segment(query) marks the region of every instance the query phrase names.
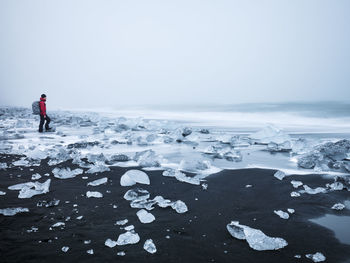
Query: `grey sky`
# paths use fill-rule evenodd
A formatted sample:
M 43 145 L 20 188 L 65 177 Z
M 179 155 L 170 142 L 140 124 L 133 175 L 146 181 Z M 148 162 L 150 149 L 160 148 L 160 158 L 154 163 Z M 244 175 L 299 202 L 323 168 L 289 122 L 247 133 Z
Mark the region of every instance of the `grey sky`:
M 202 0 L 151 1 L 63 0 L 52 1 L 0 0 L 0 105 L 17 105 L 28 106 L 43 93 L 47 94 L 51 106 L 55 108 L 109 106 L 143 104 L 234 103 L 276 101 L 325 100 L 350 100 L 350 0 L 275 0 L 208 1 Z

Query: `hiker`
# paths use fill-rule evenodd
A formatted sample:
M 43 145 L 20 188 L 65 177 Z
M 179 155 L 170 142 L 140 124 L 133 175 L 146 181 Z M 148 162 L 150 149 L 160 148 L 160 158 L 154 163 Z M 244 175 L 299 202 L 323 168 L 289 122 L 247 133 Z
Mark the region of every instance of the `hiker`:
M 44 94 L 42 94 L 40 98 L 39 107 L 40 105 L 40 117 L 39 132 L 43 132 L 43 126 L 45 121 L 46 121 L 45 126 L 45 130 L 50 132 L 51 128 L 49 128 L 50 119 L 46 114 L 46 95 Z

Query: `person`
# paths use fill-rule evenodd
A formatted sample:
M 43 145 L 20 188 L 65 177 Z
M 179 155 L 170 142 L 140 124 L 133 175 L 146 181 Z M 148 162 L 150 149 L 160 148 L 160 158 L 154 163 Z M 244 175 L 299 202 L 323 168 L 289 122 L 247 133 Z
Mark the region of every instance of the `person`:
M 44 124 L 45 123 L 45 128 L 46 131 L 50 131 L 51 129 L 49 126 L 49 124 L 51 120 L 47 115 L 46 112 L 46 98 L 47 98 L 45 94 L 42 94 L 40 98 L 39 107 L 40 105 L 40 117 L 39 132 L 43 132 L 43 128 Z

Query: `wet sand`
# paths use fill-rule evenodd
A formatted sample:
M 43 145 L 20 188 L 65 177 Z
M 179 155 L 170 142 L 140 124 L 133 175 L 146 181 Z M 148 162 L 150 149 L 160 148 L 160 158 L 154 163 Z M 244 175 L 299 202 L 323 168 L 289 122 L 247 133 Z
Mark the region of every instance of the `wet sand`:
M 151 185 L 140 185 L 134 186 L 148 190 L 152 198 L 159 194 L 172 201 L 183 200 L 190 211 L 180 215 L 170 208 L 160 208 L 156 206 L 151 212 L 157 220 L 149 224 L 141 224 L 136 215 L 137 209 L 131 208 L 129 204 L 123 197 L 126 191 L 135 187 L 122 187 L 119 182 L 121 175 L 131 168 L 111 167 L 111 171 L 89 175 L 89 180 L 83 180 L 81 175 L 71 179 L 55 179 L 51 172 L 54 167 L 78 167 L 67 162 L 54 166 L 48 166 L 46 159 L 39 167 L 15 167 L 0 171 L 0 191 L 5 191 L 6 195 L 0 197 L 0 208 L 17 207 L 29 208 L 29 213 L 21 213 L 14 216 L 0 216 L 0 246 L 1 262 L 144 262 L 313 262 L 305 258 L 305 254 L 320 252 L 326 256 L 328 262 L 346 262 L 350 257 L 350 246 L 339 242 L 332 231 L 311 222 L 308 220 L 327 214 L 350 215 L 350 210 L 336 211 L 331 209 L 332 205 L 348 199 L 350 195 L 346 190 L 313 195 L 303 194 L 297 198 L 290 197 L 290 192 L 295 190 L 290 183 L 291 180 L 300 180 L 311 187 L 323 186 L 334 181 L 317 175 L 298 175 L 286 177 L 281 182 L 273 176 L 274 170 L 253 169 L 225 171 L 207 177 L 208 190 L 204 190 L 199 186 L 179 182 L 175 178 L 163 177 L 161 171 L 147 172 L 151 181 Z M 242 224 L 262 230 L 268 236 L 285 238 L 289 246 L 277 251 L 256 251 L 250 248 L 247 242 L 232 238 L 225 226 L 233 220 L 238 221 Z M 34 172 L 42 175 L 41 182 L 51 178 L 50 192 L 27 199 L 18 199 L 18 191 L 7 190 L 7 186 L 31 181 L 31 176 Z M 134 226 L 141 239 L 138 244 L 109 248 L 104 245 L 105 239 L 117 240 L 119 234 L 126 232 L 114 223 L 125 218 Z M 274 209 L 287 211 L 288 207 L 296 210 L 288 220 L 283 220 L 273 213 Z M 144 241 L 152 238 L 158 250 L 155 254 L 150 254 L 143 249 Z M 37 201 L 60 199 L 59 205 L 54 207 L 37 207 Z M 87 182 L 108 176 L 108 184 L 93 187 L 87 186 Z M 87 198 L 85 195 L 87 190 L 103 192 L 104 198 Z M 0 162 L 12 163 L 18 156 L 0 155 Z M 65 228 L 49 230 L 50 226 L 59 221 L 66 223 Z M 63 246 L 71 247 L 66 254 L 60 250 Z M 32 226 L 37 227 L 37 232 L 27 232 Z M 94 249 L 94 255 L 86 254 L 88 249 Z M 125 251 L 126 255 L 122 257 L 116 254 L 120 251 Z M 303 255 L 300 260 L 293 257 L 297 254 Z M 91 240 L 91 244 L 84 244 L 84 240 Z M 80 215 L 84 216 L 80 221 L 75 218 Z M 50 173 L 50 177 L 42 176 L 46 173 Z M 72 218 L 65 222 L 66 217 Z M 246 188 L 249 183 L 252 187 Z

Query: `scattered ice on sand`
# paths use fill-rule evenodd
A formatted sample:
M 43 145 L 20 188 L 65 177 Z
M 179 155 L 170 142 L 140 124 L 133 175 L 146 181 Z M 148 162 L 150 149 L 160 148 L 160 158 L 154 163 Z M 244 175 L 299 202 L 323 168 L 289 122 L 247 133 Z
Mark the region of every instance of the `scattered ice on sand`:
M 88 183 L 87 185 L 90 186 L 96 186 L 107 183 L 108 180 L 107 177 L 103 177 L 105 178 L 98 179 Z
M 294 191 L 290 193 L 290 196 L 293 197 L 300 197 L 300 193 Z
M 69 247 L 67 246 L 63 246 L 61 249 L 62 251 L 66 253 L 69 249 Z
M 6 192 L 2 191 L 0 191 L 0 195 L 6 195 Z
M 148 176 L 145 172 L 138 170 L 129 170 L 121 177 L 120 182 L 121 186 L 131 186 L 136 184 L 137 183 L 145 184 L 149 185 L 150 183 L 149 177 Z
M 155 219 L 154 215 L 150 213 L 143 209 L 141 210 L 140 210 L 136 213 L 141 223 L 150 223 L 154 221 Z
M 152 239 L 147 239 L 144 244 L 143 248 L 148 252 L 152 254 L 156 253 L 157 250 L 155 245 Z
M 33 174 L 31 178 L 33 180 L 37 180 L 41 178 L 41 175 L 37 173 L 35 174 Z
M 35 182 L 31 182 L 13 185 L 8 187 L 9 190 L 20 190 L 18 197 L 19 198 L 30 198 L 35 195 L 43 194 L 49 192 L 49 190 L 51 179 L 49 179 L 43 183 Z
M 138 234 L 134 232 L 132 232 L 128 231 L 124 233 L 119 235 L 117 242 L 117 245 L 122 245 L 135 244 L 139 242 L 140 240 L 140 238 Z
M 89 254 L 93 255 L 94 254 L 94 250 L 92 249 L 85 251 Z
M 79 168 L 72 170 L 69 167 L 65 168 L 56 168 L 58 167 L 54 168 L 52 172 L 56 178 L 63 179 L 74 178 L 75 176 L 83 173 L 83 170 Z
M 124 199 L 129 201 L 138 200 L 145 200 L 149 198 L 150 196 L 149 192 L 146 190 L 139 188 L 134 188 L 136 189 L 131 189 L 126 192 L 124 196 Z
M 116 221 L 116 225 L 124 225 L 128 223 L 128 219 L 126 219 L 122 220 Z
M 288 208 L 287 211 L 291 214 L 295 213 L 295 210 L 290 208 Z
M 289 219 L 289 214 L 285 212 L 284 212 L 281 210 L 274 210 L 274 213 L 280 217 L 280 218 L 285 219 Z
M 49 207 L 53 207 L 59 205 L 60 201 L 61 200 L 54 199 L 50 201 L 42 200 L 44 201 L 38 201 L 37 206 L 40 207 L 44 207 L 42 206 Z
M 19 208 L 10 208 L 0 209 L 0 214 L 4 215 L 5 216 L 13 216 L 17 214 L 17 213 L 28 212 L 29 212 L 29 209 L 27 208 L 17 207 Z
M 105 246 L 112 248 L 116 246 L 117 244 L 117 242 L 113 240 L 109 239 L 108 238 L 105 242 Z
M 300 181 L 298 181 L 292 180 L 291 183 L 295 189 L 296 188 L 297 188 L 303 185 L 304 184 Z
M 185 182 L 190 184 L 199 185 L 200 183 L 200 179 L 198 176 L 190 177 L 186 176 L 186 174 L 185 174 L 180 171 L 173 169 L 168 169 L 163 172 L 163 176 L 170 177 L 175 177 L 178 181 Z
M 90 167 L 90 169 L 85 173 L 90 173 L 90 174 L 94 173 L 98 173 L 108 171 L 110 171 L 110 168 L 103 163 L 101 162 L 97 162 L 97 163 Z
M 247 241 L 250 247 L 254 249 L 259 251 L 268 250 L 277 250 L 282 248 L 288 245 L 285 239 L 279 238 L 266 236 L 261 230 L 255 229 L 249 227 L 244 225 L 240 225 L 238 221 L 233 221 L 227 225 L 227 229 L 231 235 L 235 238 Z
M 313 194 L 325 193 L 327 192 L 325 188 L 321 187 L 316 187 L 318 188 L 313 189 L 306 185 L 303 185 L 304 189 L 305 190 L 301 190 L 298 192 L 302 193 Z
M 58 222 L 53 225 L 50 227 L 64 227 L 65 225 L 65 223 L 63 222 Z
M 281 180 L 287 175 L 285 173 L 281 171 L 277 171 L 274 175 L 274 177 L 280 180 Z
M 307 254 L 306 257 L 312 260 L 314 261 L 312 262 L 322 262 L 326 260 L 326 258 L 322 253 L 318 252 L 314 254 Z
M 103 197 L 103 194 L 99 192 L 95 191 L 88 191 L 87 190 L 86 195 L 89 199 L 90 197 L 101 198 Z
M 343 210 L 345 207 L 345 205 L 341 203 L 336 203 L 338 204 L 334 204 L 332 207 L 332 209 L 337 210 Z

